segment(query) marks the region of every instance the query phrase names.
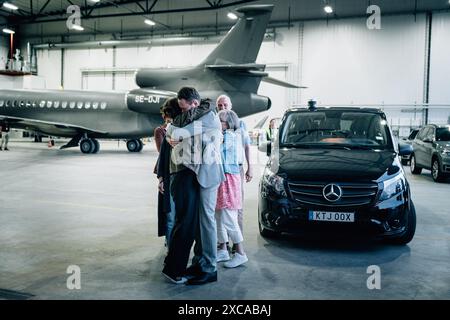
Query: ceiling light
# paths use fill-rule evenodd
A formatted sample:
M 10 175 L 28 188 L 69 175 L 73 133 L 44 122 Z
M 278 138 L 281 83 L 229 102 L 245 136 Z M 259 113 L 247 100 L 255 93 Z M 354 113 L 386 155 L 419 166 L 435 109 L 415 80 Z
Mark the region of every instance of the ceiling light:
M 148 25 L 153 26 L 157 24 L 153 21 L 149 19 L 145 19 L 144 23 Z
M 78 25 L 76 25 L 76 24 L 72 26 L 72 29 L 79 31 L 83 31 L 84 29 L 82 26 Z
M 6 2 L 4 2 L 3 5 L 3 7 L 13 10 L 18 10 L 18 7 L 16 5 Z
M 4 33 L 13 34 L 15 33 L 15 31 L 7 28 L 4 28 L 3 31 Z
M 328 5 L 324 7 L 324 11 L 328 14 L 334 13 L 333 12 L 333 10 L 332 6 Z
M 235 14 L 231 12 L 230 11 L 227 15 L 228 18 L 232 20 L 237 20 L 238 18 L 239 17 Z
M 91 2 L 97 3 L 101 1 L 99 0 L 88 0 Z

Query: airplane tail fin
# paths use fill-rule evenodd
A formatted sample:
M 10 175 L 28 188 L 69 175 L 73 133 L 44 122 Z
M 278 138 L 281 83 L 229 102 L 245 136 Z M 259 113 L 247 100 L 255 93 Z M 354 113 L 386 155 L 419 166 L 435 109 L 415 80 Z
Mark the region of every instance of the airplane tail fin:
M 222 62 L 226 62 L 236 64 L 254 63 L 259 52 L 274 5 L 249 5 L 241 7 L 235 10 L 240 14 L 239 20 L 215 49 L 200 65 L 213 65 Z

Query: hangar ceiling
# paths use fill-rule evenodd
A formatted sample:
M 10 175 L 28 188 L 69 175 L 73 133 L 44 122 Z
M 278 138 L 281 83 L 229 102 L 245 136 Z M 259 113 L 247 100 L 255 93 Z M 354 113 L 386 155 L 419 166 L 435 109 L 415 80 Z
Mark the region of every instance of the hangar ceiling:
M 290 21 L 339 18 L 365 16 L 368 5 L 375 4 L 380 6 L 383 14 L 411 14 L 429 11 L 450 10 L 450 5 L 448 0 L 301 0 L 267 0 L 263 1 L 247 0 L 149 0 L 141 1 L 119 0 L 100 0 L 96 2 L 91 0 L 9 0 L 20 9 L 13 11 L 0 6 L 0 24 L 13 28 L 24 38 L 75 35 L 80 32 L 67 30 L 66 23 L 68 17 L 67 8 L 71 5 L 78 5 L 81 10 L 81 20 L 84 28 L 83 35 L 90 35 L 113 34 L 114 39 L 135 33 L 144 33 L 148 35 L 193 32 L 197 30 L 216 30 L 229 28 L 233 23 L 226 15 L 239 5 L 250 4 L 275 3 L 275 8 L 271 20 L 272 24 L 288 23 Z M 323 9 L 327 2 L 335 8 L 332 14 L 327 15 Z M 144 19 L 150 19 L 156 22 L 155 27 L 144 24 Z

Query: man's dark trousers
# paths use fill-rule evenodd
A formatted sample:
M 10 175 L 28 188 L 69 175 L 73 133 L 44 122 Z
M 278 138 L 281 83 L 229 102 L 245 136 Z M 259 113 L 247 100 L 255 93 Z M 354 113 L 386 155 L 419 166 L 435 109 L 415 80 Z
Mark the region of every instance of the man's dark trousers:
M 173 277 L 184 276 L 189 258 L 190 253 L 198 228 L 198 223 L 199 191 L 200 187 L 195 173 L 188 169 L 175 173 L 172 181 L 171 188 L 171 192 L 174 200 L 176 216 L 175 217 L 175 225 L 172 234 L 172 238 L 170 243 L 169 252 L 166 261 L 166 265 L 163 271 L 167 274 Z

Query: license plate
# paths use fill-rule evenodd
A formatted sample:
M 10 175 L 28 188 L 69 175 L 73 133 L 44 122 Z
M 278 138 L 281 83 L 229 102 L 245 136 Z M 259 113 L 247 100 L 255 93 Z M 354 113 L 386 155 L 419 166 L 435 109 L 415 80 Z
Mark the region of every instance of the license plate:
M 316 211 L 309 211 L 309 220 L 312 221 L 338 222 L 354 223 L 355 219 L 355 213 L 351 212 L 336 212 Z

